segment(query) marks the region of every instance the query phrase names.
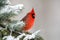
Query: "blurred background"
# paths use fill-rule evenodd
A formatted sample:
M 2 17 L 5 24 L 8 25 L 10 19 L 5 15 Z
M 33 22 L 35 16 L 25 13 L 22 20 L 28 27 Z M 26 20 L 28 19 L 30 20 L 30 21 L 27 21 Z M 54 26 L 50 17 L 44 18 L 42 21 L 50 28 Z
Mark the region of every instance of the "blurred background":
M 35 10 L 36 14 L 36 18 L 35 23 L 33 27 L 30 31 L 30 32 L 34 32 L 38 30 L 41 30 L 40 34 L 44 39 L 45 40 L 60 40 L 60 1 L 58 0 L 10 0 L 12 4 L 10 5 L 23 4 L 24 4 L 24 8 L 21 14 L 14 18 L 21 20 L 19 19 L 22 19 L 33 7 Z

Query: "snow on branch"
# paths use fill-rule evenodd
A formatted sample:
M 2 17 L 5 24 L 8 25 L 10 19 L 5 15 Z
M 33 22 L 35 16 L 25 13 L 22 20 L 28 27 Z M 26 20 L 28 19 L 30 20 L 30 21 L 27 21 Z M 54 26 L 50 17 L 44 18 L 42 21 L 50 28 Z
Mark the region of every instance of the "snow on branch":
M 19 14 L 23 8 L 24 7 L 23 4 L 17 4 L 19 5 L 10 6 L 12 5 L 7 5 L 0 10 L 0 14 L 9 13 Z
M 17 15 L 21 13 L 21 12 L 24 7 L 24 5 L 22 4 L 12 5 L 14 6 L 9 5 L 12 3 L 8 0 L 0 0 L 0 4 L 1 2 L 0 7 L 0 17 L 3 17 L 3 19 L 7 17 L 12 17 L 13 15 Z M 5 4 L 6 2 L 7 5 L 2 6 L 2 4 Z
M 37 31 L 32 34 L 27 34 L 23 33 L 19 35 L 15 38 L 15 37 L 11 35 L 7 36 L 4 36 L 3 39 L 4 40 L 4 39 L 9 40 L 20 40 L 20 37 L 21 39 L 24 35 L 25 36 L 23 40 L 27 40 L 30 39 L 28 40 L 33 39 L 37 36 L 36 35 L 41 31 L 39 30 Z

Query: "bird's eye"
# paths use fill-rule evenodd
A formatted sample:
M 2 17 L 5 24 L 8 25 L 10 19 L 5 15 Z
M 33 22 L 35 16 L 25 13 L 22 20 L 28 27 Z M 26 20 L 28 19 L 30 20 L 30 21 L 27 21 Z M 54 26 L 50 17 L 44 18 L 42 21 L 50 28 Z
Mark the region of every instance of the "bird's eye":
M 35 18 L 35 14 L 33 12 L 32 17 L 33 18 Z

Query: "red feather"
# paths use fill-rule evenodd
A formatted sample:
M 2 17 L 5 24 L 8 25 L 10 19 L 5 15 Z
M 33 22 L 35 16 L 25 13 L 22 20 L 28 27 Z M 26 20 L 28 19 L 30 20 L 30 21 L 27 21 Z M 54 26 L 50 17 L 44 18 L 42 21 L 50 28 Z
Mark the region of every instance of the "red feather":
M 28 13 L 22 20 L 25 24 L 24 28 L 22 29 L 25 31 L 27 31 L 32 28 L 33 25 L 35 20 L 35 15 L 34 8 L 29 12 Z

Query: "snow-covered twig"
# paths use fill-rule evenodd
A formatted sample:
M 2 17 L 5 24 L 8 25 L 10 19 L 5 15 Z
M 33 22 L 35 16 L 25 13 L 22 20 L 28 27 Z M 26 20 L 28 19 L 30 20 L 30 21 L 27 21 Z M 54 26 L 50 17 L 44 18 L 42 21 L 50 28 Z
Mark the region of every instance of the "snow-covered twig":
M 4 35 L 3 40 L 5 39 L 8 40 L 12 40 L 16 39 L 12 36 L 10 35 L 9 36 L 5 36 Z
M 16 31 L 22 30 L 23 26 L 24 28 L 25 23 L 22 21 L 16 21 L 18 22 L 13 22 L 8 24 L 8 28 L 12 30 L 13 31 L 17 30 Z
M 9 13 L 11 12 L 15 14 L 19 14 L 20 12 L 23 8 L 24 7 L 23 4 L 17 4 L 19 5 L 10 6 L 12 5 L 7 5 L 0 10 L 0 14 Z
M 6 4 L 10 4 L 9 5 L 12 3 L 8 0 L 6 0 Z
M 16 40 L 18 40 L 24 36 L 25 36 L 25 33 L 20 34 L 22 35 L 17 36 Z
M 24 36 L 26 37 L 22 40 L 29 40 L 27 39 L 31 40 L 29 39 L 34 39 L 36 36 L 39 31 L 40 33 L 40 30 L 37 31 L 32 34 L 27 34 L 23 33 L 15 38 L 15 37 L 11 35 L 7 36 L 4 36 L 3 39 L 10 40 L 18 40 Z
M 18 4 L 13 6 L 9 5 L 12 3 L 8 0 L 1 0 L 1 4 L 2 2 L 1 6 L 3 4 L 8 4 L 3 6 L 4 7 L 0 6 L 0 17 L 6 18 L 5 17 L 7 18 L 7 14 L 9 18 L 10 16 L 11 18 L 11 16 L 20 14 L 20 13 L 24 7 L 24 5 L 22 4 Z
M 37 31 L 30 35 L 28 33 L 26 36 L 23 40 L 34 39 L 36 36 L 39 31 L 40 33 L 40 30 Z

